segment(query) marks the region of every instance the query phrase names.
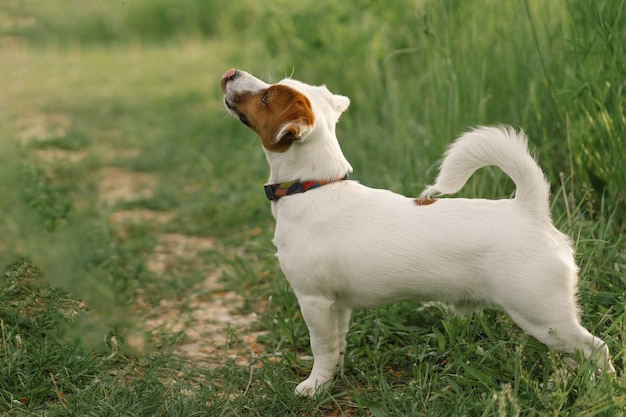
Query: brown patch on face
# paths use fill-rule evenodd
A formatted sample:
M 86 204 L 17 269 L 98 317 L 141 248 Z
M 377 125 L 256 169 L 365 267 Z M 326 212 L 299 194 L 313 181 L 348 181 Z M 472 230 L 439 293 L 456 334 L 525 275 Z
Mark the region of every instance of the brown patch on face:
M 294 141 L 299 138 L 304 127 L 312 126 L 315 121 L 310 102 L 306 96 L 284 85 L 273 85 L 268 88 L 255 93 L 247 92 L 236 95 L 231 103 L 233 110 L 243 116 L 242 121 L 259 135 L 265 148 L 273 152 L 286 152 Z
M 420 206 L 430 205 L 436 202 L 437 200 L 438 199 L 424 198 L 416 198 L 414 201 L 415 205 Z

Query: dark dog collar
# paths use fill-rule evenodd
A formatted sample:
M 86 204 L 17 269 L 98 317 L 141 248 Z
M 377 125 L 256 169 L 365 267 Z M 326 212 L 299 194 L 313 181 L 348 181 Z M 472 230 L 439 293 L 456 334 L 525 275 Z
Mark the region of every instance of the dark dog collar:
M 343 177 L 338 179 L 325 181 L 305 181 L 295 180 L 281 183 L 269 184 L 264 185 L 265 194 L 270 201 L 276 201 L 282 197 L 294 194 L 301 193 L 311 190 L 330 183 L 344 180 L 348 178 L 348 173 Z

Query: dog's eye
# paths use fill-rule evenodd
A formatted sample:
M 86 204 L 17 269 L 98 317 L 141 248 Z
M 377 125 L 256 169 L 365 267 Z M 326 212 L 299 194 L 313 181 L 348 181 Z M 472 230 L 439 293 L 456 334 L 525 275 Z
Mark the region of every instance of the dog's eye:
M 269 103 L 268 102 L 268 92 L 266 92 L 262 97 L 262 102 L 265 104 Z

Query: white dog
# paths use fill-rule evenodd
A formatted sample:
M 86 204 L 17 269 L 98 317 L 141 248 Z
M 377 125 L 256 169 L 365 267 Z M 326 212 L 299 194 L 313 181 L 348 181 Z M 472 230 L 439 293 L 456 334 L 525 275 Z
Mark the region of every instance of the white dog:
M 458 312 L 465 313 L 486 305 L 498 306 L 507 312 L 519 326 L 555 351 L 570 353 L 581 350 L 585 357 L 594 359 L 599 370 L 614 372 L 606 344 L 580 325 L 576 300 L 577 269 L 569 239 L 552 225 L 549 209 L 549 187 L 540 168 L 528 152 L 525 135 L 508 128 L 480 127 L 461 136 L 447 151 L 435 184 L 427 188 L 418 199 L 408 198 L 386 190 L 372 189 L 345 178 L 352 168 L 340 150 L 334 126 L 351 101 L 346 97 L 332 94 L 325 86 L 311 86 L 289 78 L 271 86 L 243 71 L 231 69 L 222 76 L 221 85 L 227 110 L 259 135 L 270 167 L 269 181 L 265 187 L 276 223 L 274 242 L 281 267 L 296 295 L 309 330 L 314 361 L 310 376 L 296 387 L 296 393 L 313 396 L 332 380 L 343 364 L 351 309 L 377 306 L 404 300 L 435 300 L 452 302 Z M 501 200 L 471 199 L 432 199 L 434 194 L 450 194 L 459 191 L 474 171 L 488 165 L 499 166 L 516 184 L 516 198 Z

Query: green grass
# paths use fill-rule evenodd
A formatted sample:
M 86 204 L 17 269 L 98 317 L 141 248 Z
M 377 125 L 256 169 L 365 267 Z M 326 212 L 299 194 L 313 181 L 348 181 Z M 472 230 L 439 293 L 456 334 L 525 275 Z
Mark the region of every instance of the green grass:
M 625 195 L 626 185 L 626 118 L 624 104 L 626 4 L 622 1 L 508 2 L 495 1 L 355 2 L 326 1 L 225 3 L 175 0 L 88 3 L 69 1 L 10 1 L 0 13 L 0 285 L 0 415 L 188 416 L 437 415 L 497 416 L 510 415 L 621 415 L 626 407 L 626 384 L 623 376 L 626 275 Z M 310 370 L 308 333 L 296 301 L 277 264 L 271 242 L 273 222 L 261 188 L 269 170 L 255 135 L 224 113 L 218 79 L 227 68 L 239 67 L 272 82 L 287 74 L 349 96 L 353 103 L 338 125 L 340 143 L 355 169 L 354 180 L 415 196 L 434 176 L 442 150 L 462 131 L 476 124 L 503 123 L 523 127 L 552 186 L 552 212 L 557 226 L 572 237 L 581 271 L 579 285 L 583 325 L 608 342 L 618 375 L 595 377 L 588 362 L 575 371 L 522 331 L 503 313 L 491 308 L 464 318 L 455 317 L 445 305 L 407 303 L 354 312 L 345 369 L 327 394 L 313 400 L 296 397 L 292 389 Z M 180 316 L 199 312 L 198 304 L 238 293 L 242 301 L 231 308 L 234 317 L 255 313 L 256 349 L 236 324 L 224 323 L 210 363 L 190 359 L 179 352 L 189 336 L 180 328 L 145 328 L 148 320 L 172 304 Z M 471 180 L 461 194 L 470 197 L 508 198 L 514 189 L 499 170 L 484 169 Z M 188 255 L 163 244 L 163 236 L 176 235 L 215 242 Z M 115 178 L 111 190 L 136 187 L 129 198 L 107 200 L 103 184 Z M 144 220 L 113 221 L 124 213 L 140 213 Z M 159 273 L 152 264 L 156 252 L 167 256 Z M 247 366 L 233 360 L 232 351 L 246 358 Z M 215 274 L 218 283 L 204 283 Z

